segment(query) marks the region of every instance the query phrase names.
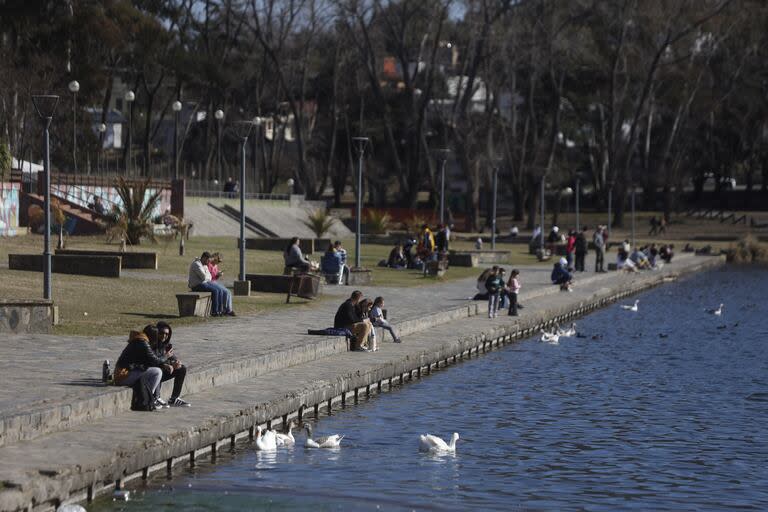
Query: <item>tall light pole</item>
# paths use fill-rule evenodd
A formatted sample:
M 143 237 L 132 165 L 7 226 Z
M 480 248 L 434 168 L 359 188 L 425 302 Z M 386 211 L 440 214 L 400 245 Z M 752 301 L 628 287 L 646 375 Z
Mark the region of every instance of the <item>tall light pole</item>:
M 105 133 L 107 129 L 107 125 L 104 123 L 100 123 L 98 126 L 98 130 L 100 134 L 99 141 L 99 156 L 97 165 L 99 174 L 103 176 L 103 164 L 104 166 L 103 157 L 104 141 L 105 137 Z
M 234 128 L 237 136 L 241 142 L 240 194 L 240 218 L 239 271 L 239 281 L 245 281 L 246 270 L 245 251 L 246 247 L 245 236 L 245 219 L 246 159 L 246 151 L 247 141 L 254 123 L 250 121 L 240 121 L 234 124 Z
M 174 149 L 173 153 L 174 157 L 174 179 L 178 181 L 179 175 L 179 150 L 178 139 L 179 121 L 180 115 L 182 108 L 182 103 L 177 100 L 172 104 L 172 108 L 175 114 L 174 125 Z
M 440 224 L 445 225 L 445 176 L 447 160 L 450 150 L 446 148 L 437 150 L 437 155 L 440 162 Z
M 224 113 L 222 109 L 217 109 L 214 114 L 217 124 L 217 177 L 220 182 L 222 181 L 221 154 L 221 124 L 224 117 Z
M 611 235 L 612 213 L 612 195 L 613 183 L 609 181 L 608 188 L 608 205 L 607 203 L 608 211 L 608 221 L 607 226 L 608 238 L 610 239 Z
M 129 118 L 128 126 L 127 149 L 126 175 L 130 174 L 131 168 L 132 133 L 132 106 L 135 99 L 135 93 L 130 90 L 124 94 L 124 99 L 127 104 Z
M 635 243 L 636 230 L 635 203 L 636 188 L 634 182 L 632 182 L 631 199 L 631 249 L 634 250 L 636 246 Z
M 491 247 L 494 251 L 496 247 L 496 234 L 497 200 L 498 169 L 498 165 L 494 165 L 493 169 L 492 186 L 492 201 L 491 238 Z
M 363 162 L 364 154 L 366 146 L 369 140 L 368 137 L 353 137 L 353 142 L 357 145 L 358 153 L 357 197 L 356 212 L 356 227 L 355 250 L 355 268 L 361 268 L 361 226 L 362 204 L 362 184 Z
M 78 81 L 74 80 L 68 84 L 69 91 L 73 93 L 73 147 L 72 151 L 73 159 L 73 170 L 76 174 L 77 170 L 77 161 L 76 156 L 77 142 L 76 131 L 77 121 L 76 123 L 77 115 L 77 94 L 80 89 L 80 85 Z
M 546 176 L 542 175 L 541 179 L 540 190 L 540 253 L 543 261 L 544 255 L 544 226 L 545 204 L 545 180 Z
M 580 176 L 577 176 L 575 186 L 575 206 L 576 228 L 579 233 L 581 231 L 580 216 Z
M 52 298 L 51 275 L 51 255 L 50 248 L 51 214 L 51 196 L 50 191 L 51 183 L 50 150 L 49 128 L 60 96 L 50 95 L 33 95 L 32 100 L 38 114 L 43 122 L 44 148 L 44 216 L 45 229 L 44 234 L 43 267 L 44 278 L 43 291 L 44 298 L 49 300 Z

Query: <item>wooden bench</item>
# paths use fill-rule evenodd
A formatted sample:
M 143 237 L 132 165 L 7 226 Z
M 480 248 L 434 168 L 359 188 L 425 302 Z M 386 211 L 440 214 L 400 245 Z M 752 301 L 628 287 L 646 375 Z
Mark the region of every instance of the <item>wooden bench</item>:
M 211 315 L 211 310 L 212 300 L 210 292 L 190 292 L 186 293 L 181 293 L 176 295 L 180 317 L 192 316 L 207 317 Z

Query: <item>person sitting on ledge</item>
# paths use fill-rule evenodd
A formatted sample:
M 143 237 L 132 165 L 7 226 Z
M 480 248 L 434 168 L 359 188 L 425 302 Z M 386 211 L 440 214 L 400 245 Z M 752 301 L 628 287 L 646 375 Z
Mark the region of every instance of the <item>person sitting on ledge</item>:
M 370 318 L 374 327 L 380 327 L 387 331 L 391 334 L 394 343 L 400 343 L 401 339 L 397 335 L 393 327 L 384 317 L 383 311 L 384 303 L 384 298 L 379 296 L 374 299 L 373 306 L 370 313 Z
M 387 267 L 397 269 L 403 269 L 407 267 L 407 261 L 404 252 L 402 244 L 398 243 L 390 252 L 387 262 Z
M 367 341 L 370 334 L 371 326 L 370 322 L 364 322 L 359 313 L 357 306 L 362 298 L 362 292 L 355 290 L 351 295 L 338 309 L 334 319 L 334 329 L 347 329 L 352 332 L 353 336 L 350 346 L 350 350 L 367 351 Z
M 150 339 L 144 332 L 130 331 L 128 343 L 121 353 L 115 365 L 114 378 L 115 385 L 131 387 L 138 383 L 144 387 L 145 393 L 134 389 L 134 397 L 131 408 L 133 410 L 144 410 L 151 411 L 160 409 L 165 406 L 155 398 L 158 394 L 163 373 L 161 368 L 165 361 L 157 357 L 150 347 Z M 143 400 L 137 397 L 147 397 Z
M 572 274 L 569 272 L 567 267 L 568 263 L 566 259 L 561 257 L 559 261 L 554 264 L 551 276 L 552 283 L 560 286 L 561 291 L 572 291 L 571 287 L 572 279 Z
M 322 273 L 328 276 L 338 276 L 337 284 L 341 285 L 344 280 L 344 267 L 341 255 L 336 250 L 333 244 L 329 244 L 328 250 L 325 253 L 321 258 L 320 265 L 320 269 Z
M 311 262 L 305 258 L 299 246 L 299 237 L 293 237 L 290 241 L 283 254 L 285 267 L 289 267 L 298 269 L 303 272 L 308 272 L 312 266 Z
M 173 389 L 170 398 L 167 403 L 170 407 L 189 407 L 190 404 L 180 398 L 187 370 L 186 366 L 181 363 L 175 355 L 173 345 L 171 344 L 172 330 L 170 325 L 165 322 L 161 321 L 156 324 L 157 334 L 157 341 L 151 345 L 155 355 L 165 363 L 161 368 L 163 373 L 160 386 L 157 388 L 156 396 L 159 402 L 165 404 L 166 402 L 160 398 L 160 393 L 162 382 L 172 379 L 174 379 Z M 146 327 L 144 332 L 152 342 L 152 338 Z
M 211 276 L 211 280 L 215 282 L 219 280 L 223 274 L 218 265 L 223 261 L 219 252 L 214 252 L 211 256 L 209 260 L 207 265 Z
M 623 246 L 617 250 L 617 270 L 623 270 L 629 272 L 637 272 L 638 270 L 635 264 L 629 257 L 628 252 L 624 250 Z
M 659 256 L 665 263 L 669 264 L 673 257 L 674 253 L 673 251 L 674 247 L 673 243 L 668 245 L 663 245 L 659 250 Z
M 194 260 L 190 266 L 189 270 L 188 285 L 190 290 L 198 292 L 210 292 L 212 300 L 211 303 L 211 316 L 236 316 L 232 307 L 232 296 L 230 291 L 225 287 L 212 281 L 212 277 L 208 268 L 208 263 L 211 258 L 211 254 L 205 250 L 199 258 Z

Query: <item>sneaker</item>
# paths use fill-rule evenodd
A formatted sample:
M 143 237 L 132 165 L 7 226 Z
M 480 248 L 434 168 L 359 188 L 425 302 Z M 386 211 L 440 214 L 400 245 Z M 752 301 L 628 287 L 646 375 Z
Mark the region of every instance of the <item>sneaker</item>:
M 394 343 L 400 343 L 403 341 L 399 338 L 398 338 L 394 340 Z
M 229 316 L 233 317 L 237 316 L 235 312 L 234 311 L 231 311 L 224 313 L 223 316 Z
M 159 409 L 166 408 L 170 407 L 167 402 L 160 398 L 158 398 L 154 400 L 154 407 L 159 410 Z
M 173 407 L 189 407 L 192 405 L 184 400 L 177 397 L 176 398 L 172 398 L 170 401 L 170 406 Z
M 520 309 L 524 309 L 524 306 L 519 304 L 518 304 L 517 308 Z

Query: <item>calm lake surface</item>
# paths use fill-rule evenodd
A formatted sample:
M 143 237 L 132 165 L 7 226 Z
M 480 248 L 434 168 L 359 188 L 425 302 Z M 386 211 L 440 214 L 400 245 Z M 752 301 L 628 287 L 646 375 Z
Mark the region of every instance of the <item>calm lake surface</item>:
M 578 321 L 578 331 L 588 337 L 561 339 L 559 345 L 543 344 L 533 338 L 438 372 L 422 380 L 347 407 L 315 422 L 316 434 L 345 433 L 342 450 L 305 450 L 301 433 L 297 447 L 265 455 L 246 443 L 214 465 L 203 462 L 191 471 L 177 470 L 173 481 L 158 476 L 144 488 L 134 491 L 131 502 L 115 503 L 108 498 L 95 502 L 88 510 L 228 511 L 347 510 L 678 510 L 768 509 L 768 323 L 768 270 L 730 268 L 703 274 L 641 294 L 638 313 L 623 311 L 616 304 Z M 431 456 L 417 452 L 418 434 L 429 432 L 447 438 L 455 431 L 461 434 L 456 456 Z M 723 317 L 708 315 L 703 309 L 716 307 L 725 302 Z

